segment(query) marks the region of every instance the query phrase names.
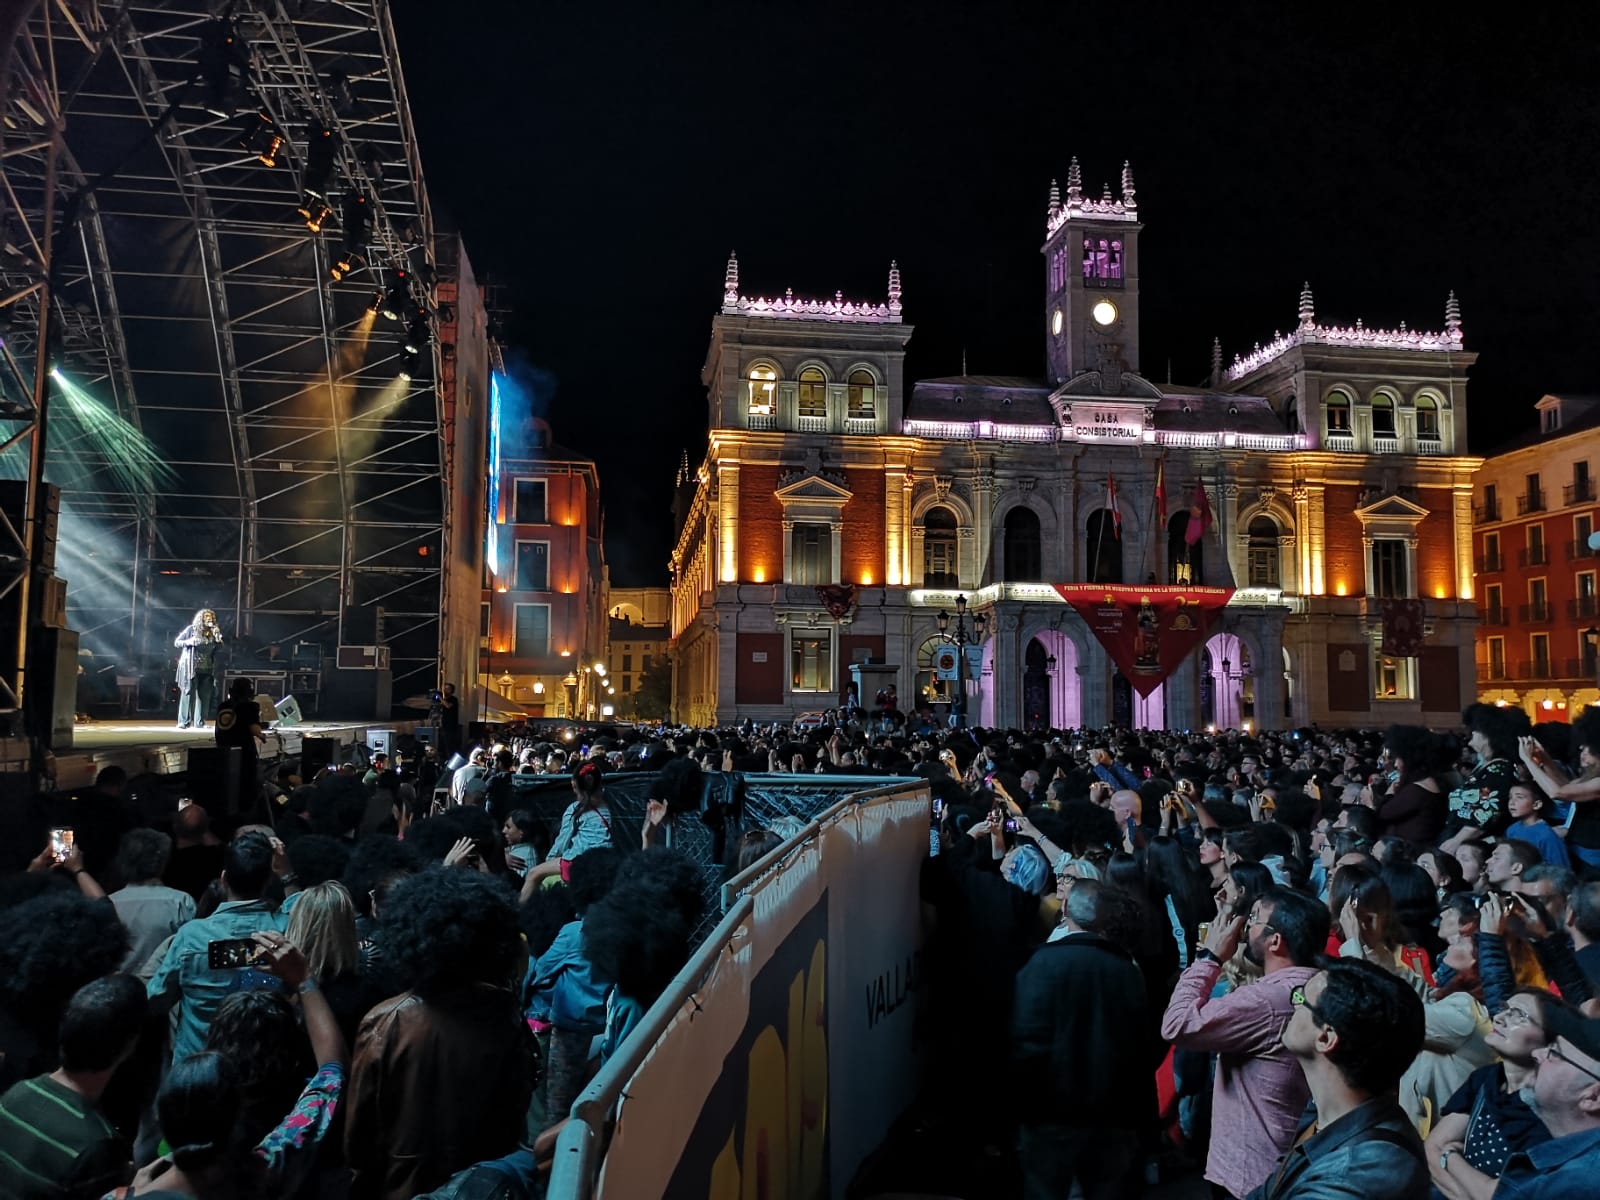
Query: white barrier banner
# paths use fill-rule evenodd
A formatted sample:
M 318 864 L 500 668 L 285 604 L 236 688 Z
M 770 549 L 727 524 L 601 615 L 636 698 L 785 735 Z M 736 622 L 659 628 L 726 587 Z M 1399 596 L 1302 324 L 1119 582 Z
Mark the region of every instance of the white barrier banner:
M 851 1176 L 910 1101 L 916 1084 L 912 1030 L 921 976 L 918 874 L 928 846 L 929 795 L 921 789 L 849 807 L 752 889 L 753 911 L 736 929 L 701 988 L 676 1016 L 625 1087 L 595 1195 L 616 1200 L 655 1196 L 718 1200 L 811 1200 L 843 1193 Z

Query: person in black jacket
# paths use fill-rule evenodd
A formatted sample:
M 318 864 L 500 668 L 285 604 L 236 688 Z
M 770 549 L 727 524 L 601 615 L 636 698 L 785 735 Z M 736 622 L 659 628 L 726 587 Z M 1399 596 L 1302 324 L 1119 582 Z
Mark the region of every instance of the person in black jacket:
M 1012 1023 L 1012 1097 L 1017 1106 L 1024 1200 L 1043 1200 L 1068 1195 L 1076 1178 L 1085 1200 L 1117 1200 L 1139 1194 L 1138 1134 L 1155 1116 L 1154 1073 L 1162 1050 L 1148 1008 L 1145 980 L 1123 943 L 1124 930 L 1139 919 L 1126 895 L 1091 880 L 1079 880 L 1067 891 L 1060 924 L 1017 976 Z

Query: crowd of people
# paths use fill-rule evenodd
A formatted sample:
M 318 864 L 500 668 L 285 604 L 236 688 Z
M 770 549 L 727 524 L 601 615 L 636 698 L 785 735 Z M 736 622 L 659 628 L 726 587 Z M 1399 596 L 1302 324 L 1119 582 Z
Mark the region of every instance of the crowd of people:
M 715 884 L 763 858 L 782 838 L 720 808 L 714 862 L 684 854 L 686 822 L 707 821 L 718 775 L 793 773 L 923 778 L 933 795 L 924 879 L 927 978 L 928 1120 L 979 1135 L 997 1163 L 1013 1163 L 1023 1196 L 1133 1197 L 1165 1169 L 1199 1169 L 1217 1196 L 1489 1199 L 1590 1196 L 1600 1164 L 1600 803 L 1600 714 L 1533 729 L 1517 710 L 1473 705 L 1460 736 L 1418 729 L 1213 735 L 1122 731 L 881 730 L 869 723 L 609 730 L 591 743 L 503 729 L 454 763 L 394 750 L 302 780 L 286 765 L 265 782 L 258 803 L 230 816 L 202 796 L 169 812 L 108 769 L 93 790 L 38 813 L 37 857 L 0 881 L 0 1197 L 527 1197 L 539 1194 L 570 1105 L 687 961 Z M 607 798 L 607 776 L 620 769 L 649 776 L 649 801 L 632 816 Z M 547 812 L 524 803 L 530 774 L 568 798 Z M 948 1030 L 977 1032 L 949 1050 Z

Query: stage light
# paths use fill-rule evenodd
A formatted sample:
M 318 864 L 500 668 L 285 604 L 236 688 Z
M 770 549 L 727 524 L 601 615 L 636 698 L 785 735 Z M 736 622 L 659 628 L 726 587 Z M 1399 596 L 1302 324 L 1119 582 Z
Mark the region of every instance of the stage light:
M 377 315 L 385 303 L 385 293 L 381 290 L 374 293 L 373 297 L 369 303 L 367 310 L 369 314 Z
M 256 155 L 259 162 L 268 167 L 276 167 L 279 153 L 286 139 L 266 112 L 256 112 L 245 117 L 241 126 L 240 144 L 243 149 Z
M 203 84 L 204 108 L 218 117 L 231 118 L 237 112 L 250 75 L 249 51 L 239 38 L 231 20 L 225 16 L 209 23 L 201 33 L 197 63 L 199 81 Z
M 403 350 L 400 356 L 400 365 L 398 371 L 398 378 L 405 381 L 411 381 L 420 369 L 420 354 L 410 350 Z
M 344 199 L 341 212 L 344 246 L 349 251 L 357 251 L 364 247 L 370 239 L 372 227 L 372 209 L 366 197 L 358 192 L 350 192 Z
M 332 208 L 326 202 L 308 191 L 298 210 L 300 216 L 305 220 L 308 230 L 313 233 L 320 233 L 324 223 L 332 214 Z
M 332 176 L 338 149 L 337 137 L 334 131 L 314 120 L 308 127 L 308 140 L 306 152 L 306 163 L 302 179 L 302 186 L 305 192 L 320 198 L 325 197 Z
M 419 354 L 424 346 L 428 343 L 431 333 L 426 313 L 419 311 L 412 319 L 408 326 L 403 345 L 405 352 L 413 354 Z
M 361 256 L 353 251 L 346 249 L 340 253 L 330 265 L 329 272 L 333 282 L 339 282 L 355 269 L 362 264 Z
M 392 274 L 390 287 L 379 310 L 384 319 L 398 320 L 403 312 L 411 308 L 410 277 L 407 271 L 402 268 L 395 268 Z

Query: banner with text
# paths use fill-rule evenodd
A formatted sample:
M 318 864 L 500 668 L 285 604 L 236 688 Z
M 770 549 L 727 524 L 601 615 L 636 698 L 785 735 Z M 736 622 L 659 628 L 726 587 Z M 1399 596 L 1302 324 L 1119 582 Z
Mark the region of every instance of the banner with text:
M 1141 696 L 1149 696 L 1200 644 L 1233 594 L 1235 589 L 1210 587 L 1055 584 L 1058 594 L 1077 611 L 1121 672 Z
M 752 910 L 736 927 L 702 983 L 676 1015 L 622 1090 L 614 1129 L 594 1195 L 624 1199 L 652 1195 L 713 1200 L 804 1200 L 844 1194 L 851 1177 L 912 1099 L 917 1082 L 914 1016 L 921 985 L 918 875 L 928 847 L 929 792 L 918 786 L 848 806 L 833 816 L 781 866 L 751 884 Z

